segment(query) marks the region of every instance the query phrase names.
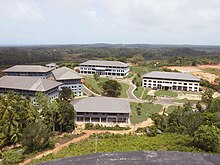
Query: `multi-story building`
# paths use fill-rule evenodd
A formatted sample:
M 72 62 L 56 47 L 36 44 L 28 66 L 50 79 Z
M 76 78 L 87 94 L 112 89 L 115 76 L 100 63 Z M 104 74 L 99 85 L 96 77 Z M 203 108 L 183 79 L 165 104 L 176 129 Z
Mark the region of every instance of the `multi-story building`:
M 66 87 L 70 88 L 75 95 L 76 96 L 82 96 L 83 94 L 82 87 L 83 89 L 82 81 L 83 77 L 81 76 L 75 71 L 69 68 L 65 67 L 61 67 L 61 68 L 56 69 L 52 71 L 53 75 L 55 80 L 62 83 L 62 84 L 59 88 L 60 91 L 63 88 L 61 87 Z
M 83 74 L 97 74 L 107 76 L 115 76 L 124 77 L 128 75 L 129 69 L 128 65 L 125 63 L 118 61 L 104 61 L 94 60 L 90 60 L 80 64 L 80 73 Z
M 143 75 L 143 77 L 142 86 L 145 87 L 156 89 L 173 90 L 192 91 L 199 91 L 199 89 L 200 79 L 197 77 L 190 74 L 185 73 L 173 72 L 168 72 L 152 71 L 154 72 L 147 73 Z
M 105 125 L 112 124 L 130 124 L 130 115 L 131 111 L 129 102 L 126 100 L 117 98 L 105 97 L 88 97 L 86 98 L 80 99 L 76 99 L 71 102 L 76 112 L 77 112 L 76 121 L 77 124 L 86 123 L 101 124 Z
M 46 67 L 51 69 L 55 69 L 60 68 L 58 67 L 60 66 L 55 63 L 48 63 L 50 64 L 46 64 Z
M 9 68 L 5 70 L 2 71 L 4 72 L 6 76 L 22 76 L 37 77 L 45 79 L 49 78 L 52 74 L 51 71 L 54 69 L 50 68 L 44 66 L 38 65 L 16 65 L 14 66 Z
M 24 96 L 29 96 L 32 102 L 35 103 L 35 96 L 36 92 L 41 92 L 47 95 L 47 96 L 49 100 L 53 100 L 59 97 L 58 88 L 62 83 L 51 80 L 44 79 L 36 77 L 31 77 L 13 76 L 4 76 L 0 78 L 0 93 L 2 94 L 6 94 L 10 91 L 15 91 L 13 92 L 19 93 Z

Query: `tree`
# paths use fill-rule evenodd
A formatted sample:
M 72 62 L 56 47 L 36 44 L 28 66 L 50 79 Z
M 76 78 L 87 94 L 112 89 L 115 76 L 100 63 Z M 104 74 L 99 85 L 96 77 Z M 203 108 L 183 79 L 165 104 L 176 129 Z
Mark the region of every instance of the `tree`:
M 96 81 L 99 81 L 100 77 L 100 75 L 98 74 L 94 74 L 93 77 Z
M 69 102 L 65 100 L 62 100 L 58 102 L 58 119 L 57 119 L 59 126 L 59 131 L 61 132 L 68 131 L 72 131 L 75 127 L 75 119 L 76 113 L 73 107 Z
M 147 95 L 146 99 L 147 99 L 150 104 L 151 104 L 156 100 L 156 96 L 148 95 Z
M 211 104 L 213 99 L 212 94 L 213 96 L 213 91 L 210 89 L 206 89 L 202 96 L 202 101 L 208 108 Z
M 62 87 L 62 90 L 60 92 L 60 99 L 63 100 L 67 100 L 65 101 L 69 100 L 74 97 L 73 93 L 71 89 L 67 87 Z
M 213 126 L 207 126 L 201 125 L 198 130 L 194 133 L 194 143 L 193 143 L 195 146 L 200 148 L 206 151 L 217 152 L 219 151 L 220 147 L 220 130 L 217 128 Z
M 142 55 L 138 54 L 134 55 L 130 60 L 130 62 L 136 65 L 139 65 L 145 61 L 144 57 Z
M 122 88 L 121 84 L 118 82 L 114 80 L 107 80 L 109 81 L 105 81 L 102 85 L 103 93 L 104 96 L 112 97 L 116 97 L 120 96 Z
M 38 121 L 38 122 L 30 124 L 30 125 L 25 128 L 23 132 L 23 136 L 22 145 L 26 147 L 26 152 L 41 151 L 46 148 L 51 147 L 55 146 L 54 145 L 51 139 L 52 134 L 51 133 L 49 129 L 47 127 L 42 121 Z
M 218 98 L 217 98 L 212 101 L 210 107 L 209 105 L 208 111 L 212 113 L 219 112 L 220 112 L 220 99 Z

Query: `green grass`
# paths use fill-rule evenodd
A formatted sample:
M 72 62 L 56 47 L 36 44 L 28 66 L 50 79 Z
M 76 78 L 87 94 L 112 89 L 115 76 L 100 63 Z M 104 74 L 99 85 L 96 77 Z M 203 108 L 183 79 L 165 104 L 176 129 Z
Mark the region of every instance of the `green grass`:
M 129 90 L 129 85 L 125 83 L 121 83 L 122 88 L 121 95 L 118 97 L 123 98 L 127 98 L 128 97 L 126 91 L 127 93 L 128 88 Z
M 145 91 L 143 95 L 142 99 L 145 100 L 147 99 L 148 93 L 151 89 L 149 88 L 145 88 Z
M 139 104 L 137 103 L 132 102 L 131 104 L 130 102 L 132 114 L 131 115 L 131 123 L 135 124 L 140 123 L 147 120 L 147 118 L 149 118 L 151 114 L 160 112 L 162 110 L 162 106 L 158 104 L 154 104 L 142 103 L 141 115 L 138 115 L 136 110 L 136 106 Z
M 173 97 L 177 97 L 178 95 L 176 92 L 172 91 L 158 90 L 160 91 L 156 91 L 155 94 L 155 96 L 166 96 Z
M 172 105 L 170 106 L 166 109 L 166 113 L 169 114 L 173 112 L 173 110 L 174 110 L 179 106 Z
M 163 133 L 165 134 L 160 134 L 154 137 L 148 137 L 145 135 L 141 136 L 133 135 L 125 135 L 101 134 L 97 135 L 98 136 L 97 145 L 97 153 L 108 152 L 117 152 L 140 151 L 145 151 L 143 150 L 150 151 L 148 150 L 155 151 L 161 150 L 164 151 L 173 151 L 196 152 L 202 152 L 199 150 L 188 145 L 192 142 L 193 138 L 186 135 L 169 134 Z M 67 147 L 55 154 L 50 154 L 39 159 L 35 160 L 30 163 L 31 164 L 39 163 L 56 159 L 65 158 L 73 156 L 78 156 L 82 155 L 95 153 L 96 139 L 96 134 L 91 137 L 77 143 L 71 144 Z
M 142 75 L 147 72 L 147 71 L 146 67 L 142 66 L 131 66 L 130 68 L 130 72 L 132 72 L 136 74 Z
M 99 81 L 97 81 L 91 76 L 85 76 L 85 80 L 93 89 L 93 91 L 99 94 L 101 94 L 102 91 L 99 85 L 97 84 L 100 83 L 104 82 L 110 79 L 106 78 L 100 78 Z
M 144 89 L 144 87 L 138 87 L 138 89 L 137 87 L 135 91 L 134 89 L 134 95 L 140 99 L 142 93 Z
M 199 100 L 189 100 L 185 98 L 183 99 L 178 100 L 174 100 L 174 102 L 183 103 L 191 102 L 189 103 L 193 104 L 197 104 L 198 101 L 201 101 Z
M 130 78 L 134 76 L 134 74 L 129 72 L 129 73 L 126 77 L 126 78 Z

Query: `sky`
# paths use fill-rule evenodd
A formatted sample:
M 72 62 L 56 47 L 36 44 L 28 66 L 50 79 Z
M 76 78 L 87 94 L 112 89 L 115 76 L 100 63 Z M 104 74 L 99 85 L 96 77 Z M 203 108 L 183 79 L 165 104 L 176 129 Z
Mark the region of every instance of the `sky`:
M 20 45 L 67 44 L 109 43 L 116 44 L 120 43 L 125 44 L 139 43 L 144 44 L 184 44 L 207 45 L 220 45 L 220 0 L 0 0 L 0 45 Z

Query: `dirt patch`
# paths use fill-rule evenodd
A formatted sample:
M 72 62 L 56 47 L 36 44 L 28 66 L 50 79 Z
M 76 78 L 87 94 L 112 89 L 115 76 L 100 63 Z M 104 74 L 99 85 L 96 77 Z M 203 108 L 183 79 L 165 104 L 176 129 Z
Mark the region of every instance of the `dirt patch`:
M 210 68 L 219 69 L 220 71 L 220 64 L 216 65 L 207 65 L 191 66 L 172 66 L 166 67 L 173 70 L 177 69 L 175 70 L 177 70 L 184 73 L 189 73 L 199 77 L 200 78 L 207 80 L 210 82 L 214 82 L 215 79 L 219 77 L 218 76 L 214 74 L 210 73 L 207 73 L 204 69 Z

